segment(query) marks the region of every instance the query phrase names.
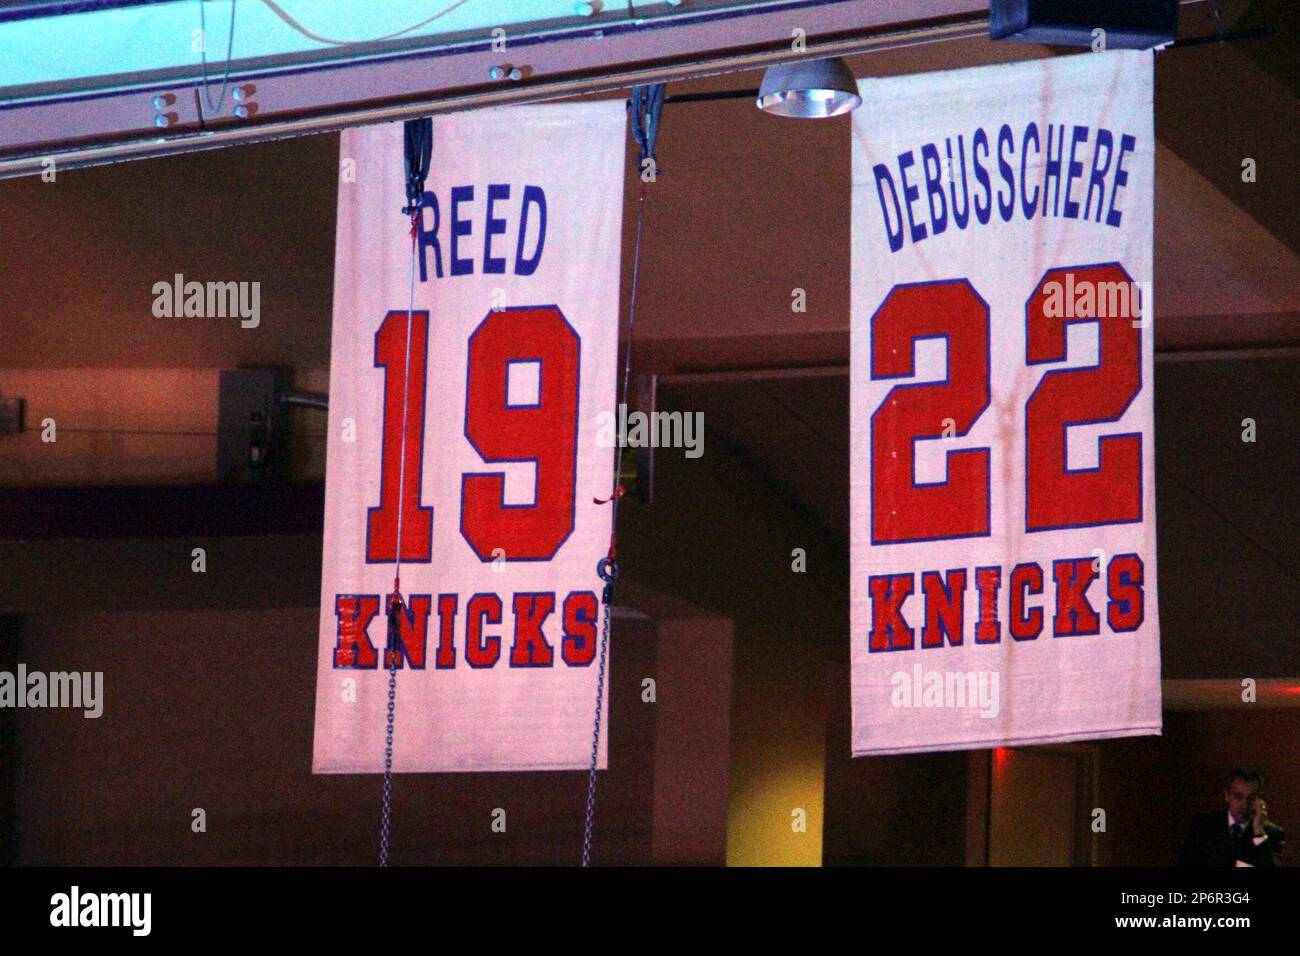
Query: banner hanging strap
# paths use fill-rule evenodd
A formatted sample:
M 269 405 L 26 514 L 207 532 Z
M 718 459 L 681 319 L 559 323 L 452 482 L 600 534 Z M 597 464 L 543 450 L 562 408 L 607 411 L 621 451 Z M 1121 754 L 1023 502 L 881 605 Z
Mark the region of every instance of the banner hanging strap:
M 633 137 L 640 149 L 638 168 L 644 172 L 647 158 L 655 163 L 655 146 L 659 129 L 666 85 L 661 83 L 648 86 L 638 86 L 633 89 L 629 103 L 631 111 L 631 128 Z
M 406 190 L 407 206 L 401 211 L 412 216 L 414 227 L 418 224 L 416 218 L 421 206 L 425 183 L 430 168 L 432 141 L 432 119 L 427 117 L 404 122 L 404 148 L 406 179 Z
M 611 532 L 608 553 L 597 563 L 597 572 L 604 583 L 602 598 L 602 620 L 595 710 L 581 861 L 581 866 L 589 867 L 597 787 L 597 772 L 607 654 L 614 589 L 619 572 L 616 549 L 618 507 L 625 490 L 620 482 L 626 437 L 620 434 L 616 448 L 613 487 L 609 499 L 594 499 L 596 504 L 611 504 Z M 655 148 L 664 96 L 665 84 L 657 84 L 650 87 L 634 87 L 630 101 L 632 134 L 640 149 L 638 161 L 639 185 L 631 288 L 623 374 L 616 407 L 626 402 L 630 378 L 633 337 L 635 323 L 647 182 L 645 172 L 649 168 L 652 181 L 656 167 Z

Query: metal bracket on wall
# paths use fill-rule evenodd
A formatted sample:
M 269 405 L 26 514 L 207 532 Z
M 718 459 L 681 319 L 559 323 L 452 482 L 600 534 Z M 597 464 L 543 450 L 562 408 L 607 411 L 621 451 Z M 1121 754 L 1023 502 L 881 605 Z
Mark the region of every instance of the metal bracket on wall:
M 0 398 L 0 436 L 20 434 L 24 429 L 23 417 L 24 413 L 24 400 L 20 398 Z
M 222 483 L 287 478 L 286 438 L 288 434 L 287 417 L 289 406 L 328 409 L 328 396 L 287 389 L 287 372 L 274 368 L 250 368 L 220 371 L 217 458 L 217 480 Z
M 625 455 L 623 468 L 624 474 L 619 476 L 619 480 L 634 498 L 646 504 L 652 503 L 654 478 L 654 447 L 652 443 L 635 449 L 632 455 Z M 653 424 L 657 397 L 657 374 L 639 374 L 634 376 L 629 400 L 635 410 L 642 411 Z

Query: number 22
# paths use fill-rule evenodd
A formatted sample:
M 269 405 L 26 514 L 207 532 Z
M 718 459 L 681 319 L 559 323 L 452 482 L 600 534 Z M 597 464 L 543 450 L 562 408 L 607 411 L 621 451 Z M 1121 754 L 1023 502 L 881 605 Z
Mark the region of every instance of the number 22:
M 983 536 L 990 534 L 990 448 L 948 451 L 946 480 L 928 483 L 915 482 L 915 441 L 943 436 L 943 422 L 949 421 L 956 436 L 966 435 L 989 406 L 989 308 L 966 279 L 895 286 L 872 318 L 871 377 L 876 380 L 914 376 L 913 345 L 923 339 L 942 338 L 947 342 L 948 375 L 944 381 L 897 385 L 888 393 L 871 418 L 872 543 L 881 544 Z M 1077 322 L 1098 322 L 1099 361 L 1096 366 L 1047 371 L 1025 405 L 1025 511 L 1027 532 L 1141 521 L 1142 508 L 1142 437 L 1138 432 L 1100 437 L 1097 468 L 1068 468 L 1065 436 L 1070 426 L 1118 421 L 1141 390 L 1141 336 L 1129 313 L 1071 318 L 1046 314 L 1047 286 L 1073 272 L 1075 287 L 1091 282 L 1095 288 L 1133 287 L 1122 266 L 1112 263 L 1051 270 L 1043 277 L 1026 304 L 1026 363 L 1032 365 L 1065 361 L 1067 325 Z

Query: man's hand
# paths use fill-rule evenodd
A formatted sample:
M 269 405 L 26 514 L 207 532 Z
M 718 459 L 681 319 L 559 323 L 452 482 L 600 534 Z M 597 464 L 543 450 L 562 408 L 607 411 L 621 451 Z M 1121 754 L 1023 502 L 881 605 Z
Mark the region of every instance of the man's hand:
M 1255 810 L 1252 816 L 1252 823 L 1253 835 L 1256 837 L 1264 836 L 1266 833 L 1264 825 L 1267 820 L 1267 810 L 1266 803 L 1261 799 L 1256 802 Z

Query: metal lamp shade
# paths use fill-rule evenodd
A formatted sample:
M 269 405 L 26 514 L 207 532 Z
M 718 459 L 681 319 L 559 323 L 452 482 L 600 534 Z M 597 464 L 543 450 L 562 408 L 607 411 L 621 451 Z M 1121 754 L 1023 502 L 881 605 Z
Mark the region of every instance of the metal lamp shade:
M 849 112 L 860 104 L 856 81 L 843 59 L 834 58 L 805 62 L 774 65 L 767 70 L 761 83 L 757 105 L 761 110 L 779 115 L 801 118 L 824 118 Z

